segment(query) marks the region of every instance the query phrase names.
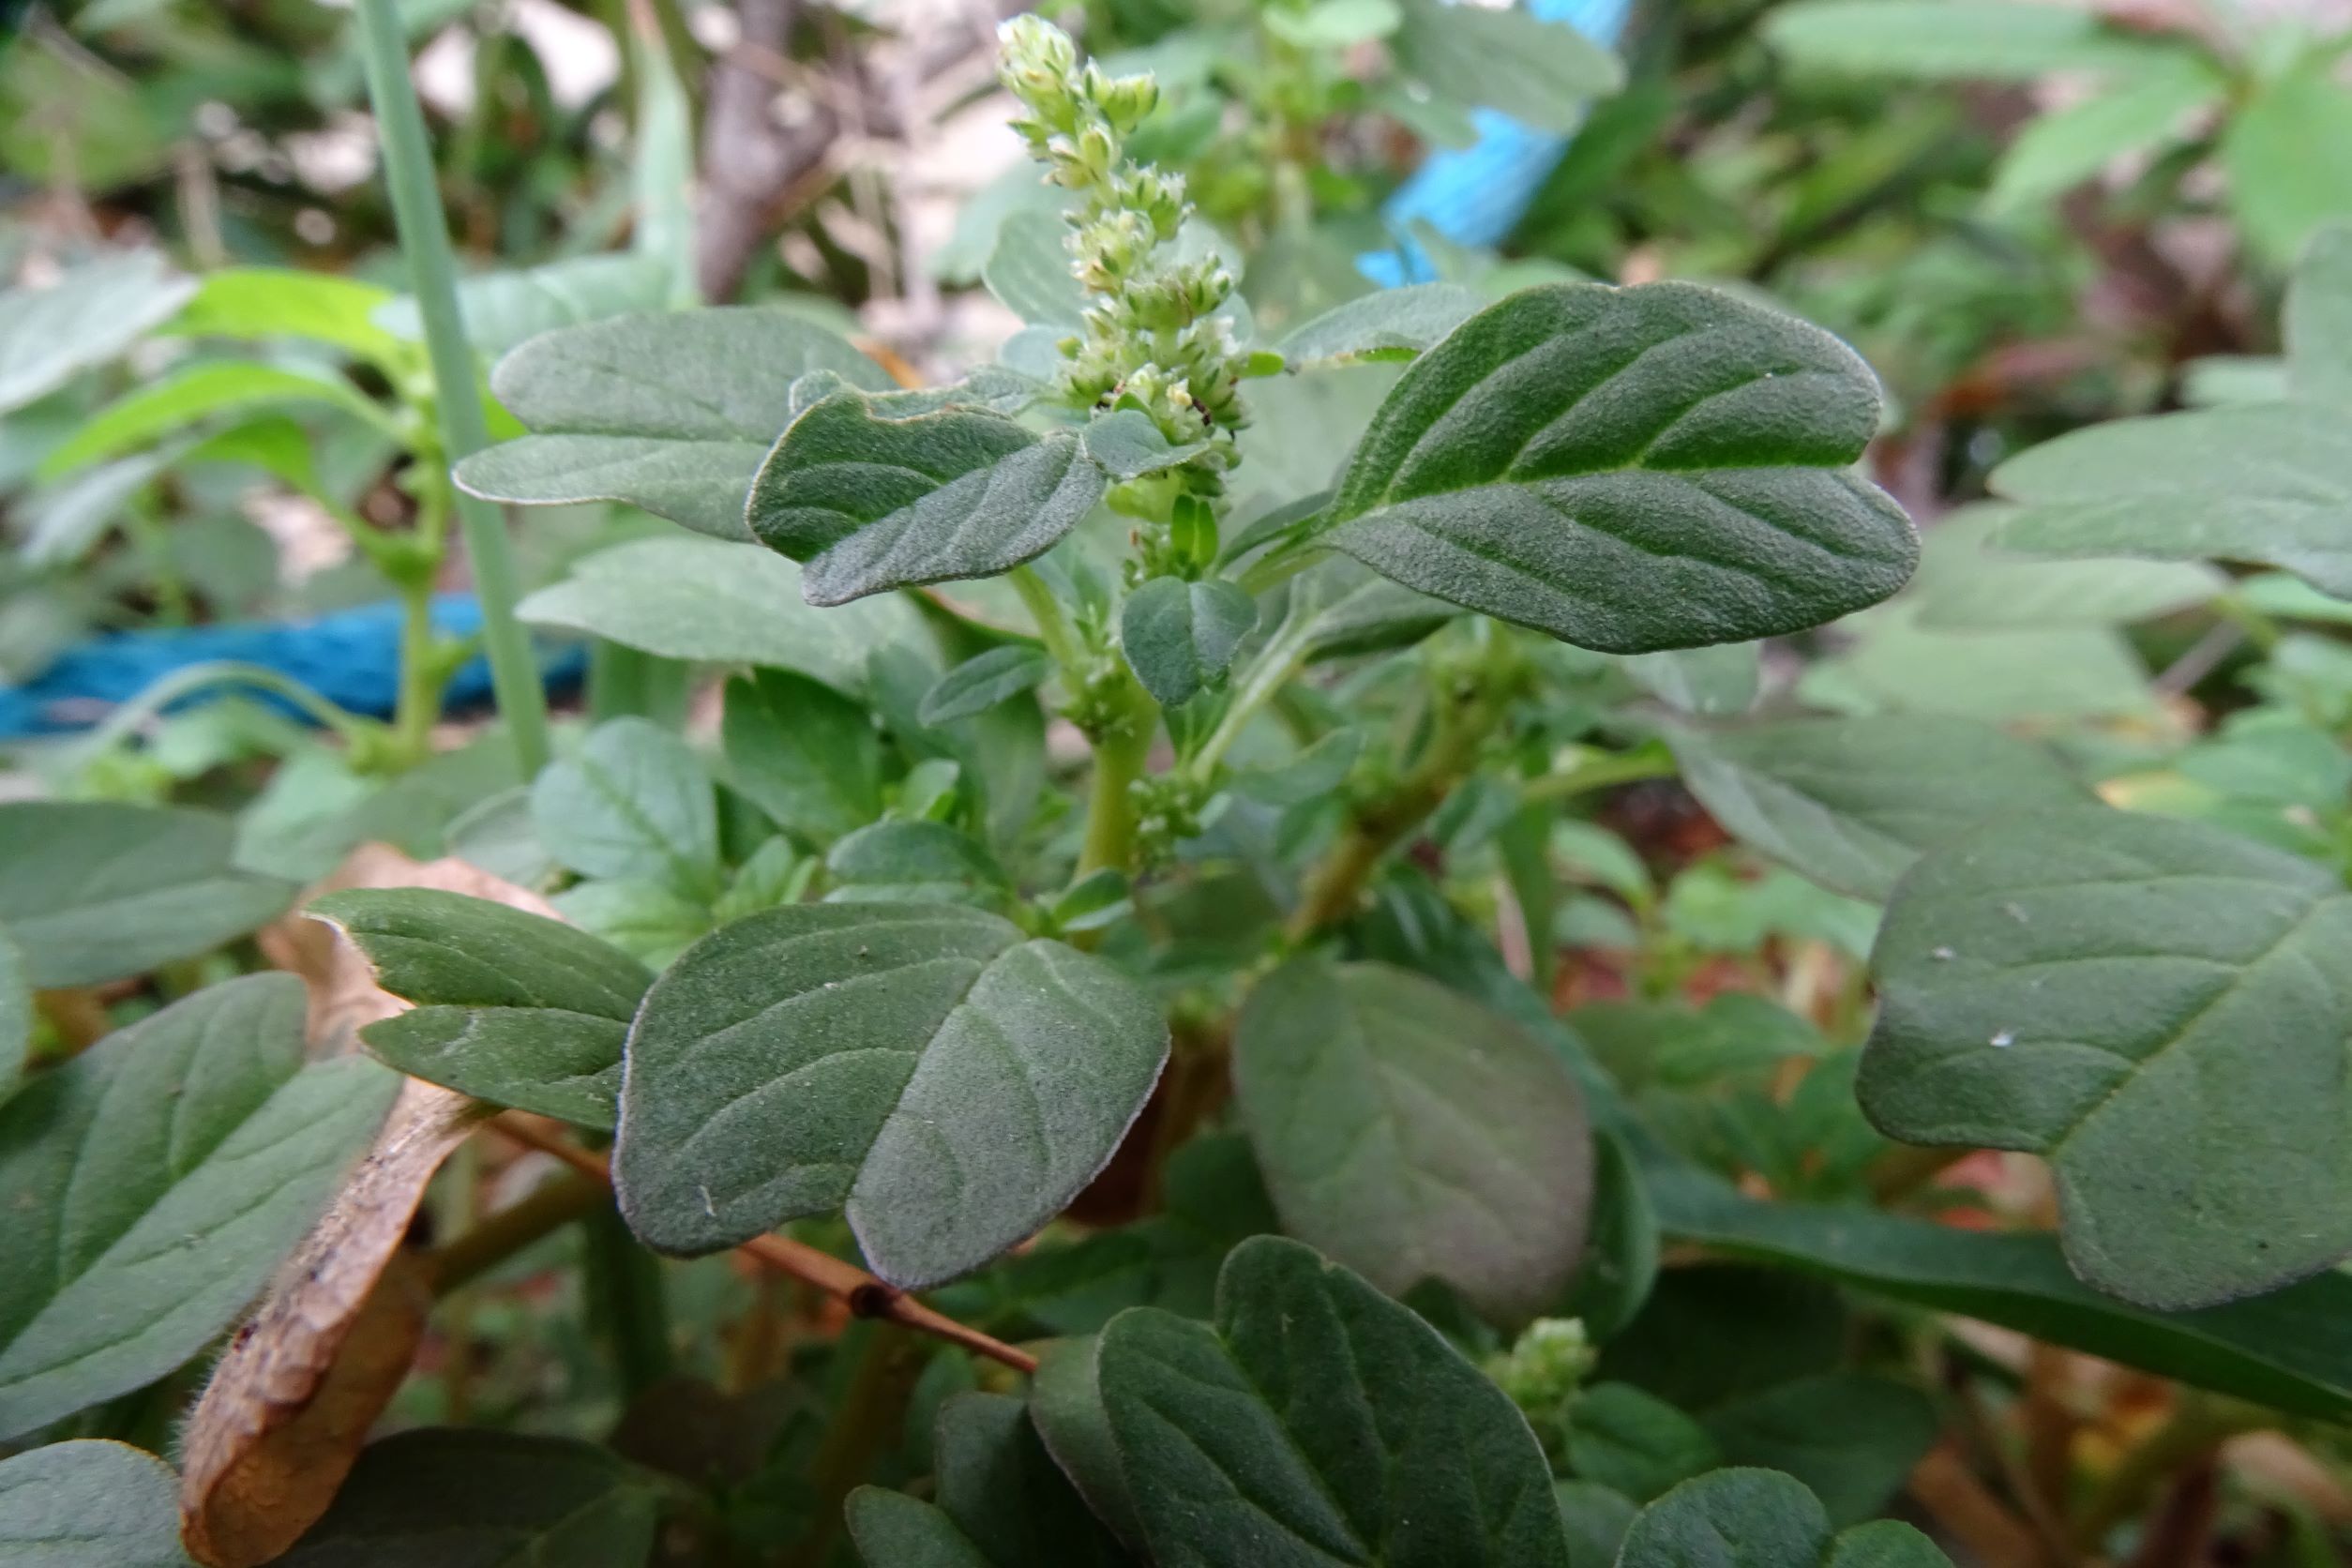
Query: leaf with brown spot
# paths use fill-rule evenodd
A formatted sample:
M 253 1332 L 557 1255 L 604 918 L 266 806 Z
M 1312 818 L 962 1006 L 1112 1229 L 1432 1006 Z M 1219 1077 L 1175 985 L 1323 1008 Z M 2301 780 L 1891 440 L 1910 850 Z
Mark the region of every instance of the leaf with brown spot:
M 233 1342 L 188 1423 L 181 1499 L 182 1538 L 190 1554 L 209 1568 L 251 1568 L 281 1555 L 326 1511 L 376 1420 L 405 1377 L 427 1321 L 431 1295 L 422 1269 L 400 1249 L 431 1174 L 490 1109 L 450 1090 L 410 1079 L 373 1147 Z M 336 1055 L 354 1048 L 357 1030 L 407 1005 L 375 988 L 367 959 L 333 928 L 296 915 L 267 929 L 261 940 L 271 960 L 302 975 L 310 988 L 309 1027 L 313 1051 Z M 420 863 L 380 844 L 358 849 L 305 899 L 337 889 L 421 886 L 458 892 L 554 916 L 544 899 L 453 859 Z

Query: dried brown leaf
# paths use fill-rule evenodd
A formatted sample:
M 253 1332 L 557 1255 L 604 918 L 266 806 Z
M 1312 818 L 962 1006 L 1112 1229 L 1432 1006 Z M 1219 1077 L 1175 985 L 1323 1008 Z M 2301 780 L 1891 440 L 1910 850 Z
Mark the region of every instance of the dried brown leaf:
M 182 1529 L 187 1550 L 208 1568 L 253 1568 L 281 1554 L 325 1512 L 376 1420 L 403 1380 L 425 1328 L 431 1298 L 422 1269 L 400 1249 L 432 1173 L 490 1109 L 455 1092 L 412 1079 L 404 1087 L 372 1149 L 235 1337 L 190 1417 L 184 1440 Z M 365 958 L 337 931 L 295 912 L 262 934 L 271 961 L 303 976 L 309 986 L 312 1050 L 330 1055 L 355 1048 L 357 1030 L 407 1005 L 376 988 Z M 468 894 L 553 916 L 545 900 L 456 860 L 417 862 L 384 845 L 358 849 L 303 901 L 342 888 L 423 886 Z

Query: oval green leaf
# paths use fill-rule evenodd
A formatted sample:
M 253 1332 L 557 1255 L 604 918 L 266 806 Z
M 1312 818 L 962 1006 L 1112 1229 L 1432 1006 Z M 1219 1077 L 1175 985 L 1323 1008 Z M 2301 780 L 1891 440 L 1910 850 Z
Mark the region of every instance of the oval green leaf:
M 1805 629 L 1888 597 L 1910 576 L 1919 547 L 1900 506 L 1850 471 L 1877 425 L 1879 394 L 1868 368 L 1838 339 L 1798 320 L 1701 287 L 1666 283 L 1626 288 L 1568 283 L 1526 290 L 1470 319 L 1407 369 L 1373 420 L 1325 517 L 1323 539 L 1401 584 L 1586 646 L 1623 654 L 1740 641 Z
M 975 909 L 880 903 L 788 906 L 751 916 L 698 942 L 651 988 L 631 1029 L 614 1170 L 624 1212 L 641 1238 L 666 1253 L 702 1253 L 735 1244 L 790 1218 L 844 1208 L 875 1273 L 901 1287 L 923 1288 L 974 1269 L 1042 1227 L 1102 1168 L 1152 1090 L 1168 1049 L 1167 1027 L 1152 1000 L 1111 966 L 1055 942 L 1027 941 L 1011 923 Z
M 1574 1271 L 1584 1244 L 1592 1182 L 1592 1148 L 1581 1095 L 1561 1059 L 1516 1024 L 1425 978 L 1391 966 L 1296 961 L 1274 972 L 1252 992 L 1235 1030 L 1234 1093 L 1285 1229 L 1396 1295 L 1428 1277 L 1446 1282 L 1480 1309 L 1504 1320 L 1530 1316 L 1554 1303 Z
M 113 1441 L 76 1440 L 51 1444 L 0 1462 L 0 1568 L 190 1568 L 179 1541 L 178 1478 L 167 1464 L 143 1451 Z
M 790 421 L 793 381 L 811 371 L 829 370 L 852 385 L 881 391 L 892 384 L 885 371 L 833 334 L 781 309 L 725 307 L 677 313 L 625 316 L 550 332 L 522 344 L 501 360 L 490 377 L 495 395 L 534 434 L 477 453 L 458 466 L 460 486 L 488 499 L 535 505 L 609 501 L 631 504 L 716 537 L 743 539 L 745 494 L 767 450 Z
M 1722 731 L 1674 731 L 1667 735 L 1687 786 L 1718 822 L 1739 838 L 1830 888 L 1881 899 L 1921 852 L 1996 815 L 2088 804 L 2092 798 L 2044 746 L 1973 721 L 1927 716 L 1791 720 Z
M 232 980 L 199 992 L 40 1076 L 0 1108 L 0 1253 L 11 1260 L 0 1274 L 0 1439 L 23 1433 L 92 1403 L 143 1386 L 196 1354 L 246 1307 L 331 1198 L 386 1112 L 400 1078 L 367 1059 L 342 1058 L 304 1067 L 305 987 L 290 974 L 261 974 Z
M 285 910 L 295 890 L 290 882 L 241 871 L 232 864 L 235 826 L 228 817 L 193 809 L 144 807 L 109 803 L 30 802 L 0 806 L 0 916 L 22 953 L 29 983 L 38 988 L 84 987 L 143 972 L 160 964 L 196 957 L 257 928 Z
M 406 1073 L 488 1101 L 603 1130 L 613 1126 L 626 1032 L 652 975 L 642 963 L 580 929 L 509 906 L 431 888 L 341 891 L 313 902 L 309 912 L 341 928 L 369 958 L 381 988 L 415 1004 L 410 1011 L 368 1026 L 362 1036 L 377 1057 Z
M 1864 1111 L 1889 1136 L 1920 1144 L 1981 1146 L 2037 1152 L 2053 1167 L 2067 1257 L 2088 1283 L 2147 1306 L 2180 1311 L 2278 1288 L 2352 1255 L 2352 1146 L 2341 1134 L 2352 1110 L 2346 1059 L 2352 1005 L 2340 957 L 2352 947 L 2352 901 L 2325 868 L 2198 823 L 2141 817 L 2093 807 L 2002 822 L 1924 858 L 1897 889 L 1872 958 L 1881 1005 L 1856 1085 Z
M 1892 1520 L 1864 1525 L 1834 1536 L 1821 1503 L 1799 1480 L 1775 1470 L 1727 1468 L 1684 1482 L 1644 1509 L 1626 1533 L 1617 1568 L 1952 1568 L 1949 1559 L 1914 1528 Z
M 1117 1316 L 1101 1334 L 1095 1364 L 1104 1420 L 1121 1472 L 1146 1480 L 1133 1491 L 1140 1529 L 1154 1560 L 1229 1568 L 1347 1563 L 1371 1568 L 1568 1568 L 1566 1546 L 1547 1464 L 1527 1423 L 1511 1402 L 1425 1322 L 1359 1278 L 1292 1241 L 1260 1236 L 1235 1247 L 1221 1274 L 1214 1326 L 1145 1306 Z

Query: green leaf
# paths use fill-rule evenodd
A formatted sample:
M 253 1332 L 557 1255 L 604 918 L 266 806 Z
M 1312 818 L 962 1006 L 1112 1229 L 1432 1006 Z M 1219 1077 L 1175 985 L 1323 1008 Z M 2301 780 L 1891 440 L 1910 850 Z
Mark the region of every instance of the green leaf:
M 2352 1255 L 2352 1149 L 2337 1133 L 2352 1108 L 2344 1063 L 2352 1001 L 2332 959 L 2352 939 L 2352 902 L 2326 868 L 2207 826 L 2088 807 L 2008 819 L 1927 856 L 1896 891 L 1872 958 L 1880 1008 L 1857 1084 L 1862 1107 L 1882 1132 L 1908 1142 L 2030 1150 L 2048 1160 L 2057 1184 L 2067 1257 L 2091 1285 L 2157 1309 L 2189 1309 L 2283 1286 Z
M 838 884 L 830 897 L 887 901 L 936 898 L 942 901 L 996 903 L 1010 887 L 1010 880 L 983 844 L 961 830 L 935 822 L 883 822 L 866 826 L 837 841 L 826 857 L 826 870 Z
M 241 977 L 203 990 L 39 1076 L 0 1108 L 0 1248 L 12 1261 L 0 1274 L 0 1439 L 27 1432 L 85 1406 L 145 1385 L 196 1354 L 247 1305 L 324 1206 L 383 1118 L 400 1079 L 358 1057 L 303 1066 L 305 988 L 289 974 Z
M 982 271 L 982 280 L 989 292 L 1025 324 L 1066 330 L 1079 326 L 1087 299 L 1072 270 L 1072 259 L 1067 244 L 1072 230 L 1058 212 L 1016 210 L 1003 217 Z
M 1235 1031 L 1234 1093 L 1285 1229 L 1399 1295 L 1425 1278 L 1441 1279 L 1485 1313 L 1504 1319 L 1528 1317 L 1552 1304 L 1567 1282 L 1584 1245 L 1593 1157 L 1581 1097 L 1560 1059 L 1513 1022 L 1425 978 L 1390 966 L 1299 960 L 1277 970 L 1252 991 Z
M 677 536 L 632 541 L 575 563 L 568 579 L 525 597 L 518 611 L 529 623 L 592 634 L 660 656 L 700 662 L 738 663 L 796 671 L 850 696 L 865 692 L 869 656 L 880 648 L 929 646 L 919 611 L 897 597 L 882 597 L 822 611 L 803 601 L 800 566 L 761 547 Z
M 819 682 L 783 671 L 763 671 L 728 682 L 722 723 L 722 740 L 732 786 L 785 829 L 823 846 L 874 821 L 882 812 L 882 753 L 881 737 L 866 709 Z
M 2002 158 L 1985 205 L 1998 214 L 2020 214 L 2092 177 L 2120 158 L 2180 139 L 2199 113 L 2224 98 L 2229 83 L 2205 56 L 2184 52 L 2151 53 L 2102 93 L 2072 106 L 2038 116 L 2019 132 Z
M 564 1568 L 643 1568 L 654 1549 L 663 1485 L 599 1446 L 573 1440 L 483 1430 L 424 1427 L 385 1438 L 366 1447 L 327 1513 L 273 1568 L 512 1568 L 526 1564 L 562 1564 Z
M 1081 428 L 1080 435 L 1086 457 L 1114 481 L 1127 481 L 1179 466 L 1210 447 L 1206 440 L 1177 445 L 1168 441 L 1150 416 L 1136 409 L 1126 408 L 1097 416 Z
M 1253 598 L 1237 584 L 1222 579 L 1191 583 L 1172 577 L 1150 580 L 1128 596 L 1121 611 L 1121 647 L 1131 668 L 1153 699 L 1165 707 L 1178 707 L 1222 680 L 1244 640 L 1256 626 L 1259 613 Z
M 2338 225 L 2320 232 L 2304 252 L 2285 299 L 2282 324 L 2292 388 L 2299 399 L 2342 405 L 2352 402 L 2352 226 Z
M 1914 586 L 1918 626 L 1935 631 L 2126 625 L 2209 603 L 2230 586 L 2227 575 L 2200 563 L 2121 559 L 2063 560 L 2023 558 L 1994 547 L 2012 509 L 1996 505 L 1968 506 L 1941 520 L 1927 540 Z
M 1293 806 L 1326 795 L 1343 785 L 1358 758 L 1363 740 L 1361 731 L 1344 728 L 1328 733 L 1280 765 L 1234 771 L 1229 779 L 1234 791 L 1250 798 L 1274 806 Z
M 1717 822 L 1736 837 L 1828 887 L 1880 900 L 1920 853 L 1992 816 L 2089 803 L 2090 796 L 2043 746 L 1968 720 L 1926 716 L 1787 720 L 1721 731 L 1674 731 L 1668 736 L 1686 785 Z
M 985 651 L 953 669 L 924 695 L 917 716 L 925 726 L 941 725 L 974 716 L 1043 684 L 1054 673 L 1054 663 L 1043 650 L 1025 644 L 1006 644 Z
M 659 883 L 630 880 L 582 882 L 553 896 L 550 901 L 565 920 L 626 954 L 649 969 L 663 970 L 695 942 L 722 923 L 716 906 L 690 899 Z M 769 905 L 762 902 L 736 912 L 738 915 Z
M 29 568 L 52 568 L 80 565 L 115 525 L 125 520 L 133 500 L 147 489 L 178 452 L 167 447 L 91 466 L 33 491 L 17 504 L 24 525 L 19 558 Z
M 918 1499 L 872 1485 L 857 1487 L 846 1500 L 846 1515 L 852 1535 L 867 1568 L 995 1568 L 942 1510 Z
M 661 257 L 639 254 L 575 256 L 533 268 L 494 271 L 460 280 L 457 290 L 470 341 L 478 354 L 501 354 L 546 332 L 662 308 L 669 301 L 670 264 Z M 388 301 L 373 318 L 386 330 L 404 339 L 421 343 L 425 333 L 413 296 Z
M 1465 8 L 1437 0 L 1403 0 L 1404 20 L 1390 43 L 1401 68 L 1443 98 L 1495 109 L 1532 129 L 1570 133 L 1580 124 L 1589 99 L 1616 92 L 1624 83 L 1623 68 L 1612 54 L 1562 21 L 1542 19 L 1518 7 Z
M 2113 422 L 2075 431 L 2022 454 L 1996 470 L 1992 482 L 2000 494 L 2022 505 L 1997 528 L 1998 542 L 2013 550 L 2060 555 L 2124 555 L 2256 562 L 2290 569 L 2336 597 L 2352 596 L 2352 430 L 2337 409 L 2306 403 L 2224 407 Z
M 160 965 L 204 954 L 264 924 L 287 908 L 295 891 L 291 883 L 237 870 L 231 864 L 234 824 L 226 817 L 191 809 L 143 807 L 108 803 L 23 802 L 0 806 L 0 916 L 22 953 L 29 984 L 41 988 L 93 985 L 144 972 Z
M 0 927 L 0 1101 L 5 1101 L 15 1090 L 27 1060 L 35 1019 L 34 998 L 23 955 L 5 927 Z
M 2352 216 L 2352 92 L 2335 79 L 2333 52 L 2316 49 L 2297 67 L 2257 89 L 2249 103 L 2230 116 L 2222 133 L 2220 153 L 2238 222 L 2253 250 L 2278 268 L 2292 265 L 2316 230 L 2329 222 Z
M 1802 0 L 1775 9 L 1764 23 L 1764 38 L 1799 64 L 1843 71 L 1937 80 L 2030 82 L 2060 70 L 2130 69 L 2163 53 L 2163 47 L 2106 25 L 2097 11 L 2016 0 Z
M 837 337 L 784 309 L 724 307 L 671 314 L 626 316 L 551 332 L 524 343 L 500 361 L 490 379 L 496 397 L 535 434 L 477 453 L 458 466 L 460 485 L 489 499 L 535 505 L 611 500 L 634 505 L 718 538 L 746 539 L 743 509 L 752 476 L 792 415 L 792 384 L 811 370 L 829 370 L 855 386 L 883 391 L 891 384 L 886 373 Z
M 1946 715 L 1993 722 L 2149 715 L 2156 707 L 2147 671 L 2127 641 L 2111 627 L 2084 626 L 1944 631 L 1919 626 L 1915 607 L 1903 604 L 1863 617 L 1855 644 L 1809 670 L 1800 682 L 1799 696 L 1816 705 L 1858 714 L 1892 711 Z
M 1836 1372 L 1795 1380 L 1720 1405 L 1707 1414 L 1705 1424 L 1728 1465 L 1767 1468 L 1791 1474 L 1817 1493 L 1833 1528 L 1855 1524 L 1878 1515 L 1937 1439 L 1940 1424 L 1934 1405 L 1920 1391 L 1889 1379 L 1850 1372 Z
M 292 338 L 324 344 L 380 367 L 396 364 L 404 356 L 400 341 L 374 322 L 373 313 L 395 297 L 388 291 L 340 274 L 280 267 L 230 267 L 204 274 L 188 303 L 162 329 L 168 335 L 258 341 Z
M 1394 33 L 1403 22 L 1397 0 L 1318 0 L 1301 10 L 1274 9 L 1263 13 L 1266 29 L 1297 48 L 1312 50 L 1340 50 L 1380 38 Z
M 311 904 L 309 912 L 341 928 L 369 958 L 381 988 L 416 1006 L 364 1029 L 362 1037 L 377 1056 L 404 1072 L 482 1099 L 599 1129 L 613 1125 L 626 1030 L 653 974 L 641 964 L 582 930 L 505 905 L 430 888 L 336 892 Z
M 1711 716 L 1739 714 L 1753 706 L 1761 686 L 1761 649 L 1756 642 L 1734 642 L 1696 649 L 1676 650 L 1625 656 L 1621 667 L 1635 684 L 1666 704 L 1684 713 Z
M 839 605 L 890 589 L 998 575 L 1044 553 L 1077 527 L 1105 492 L 1103 473 L 1081 455 L 1077 436 L 1056 431 L 982 468 L 973 469 L 852 532 L 807 560 L 802 588 L 808 604 L 825 607 Z M 832 491 L 845 478 L 845 464 L 838 461 L 814 475 L 805 474 L 782 486 L 782 491 L 805 497 Z M 761 508 L 762 490 L 754 489 L 753 527 L 786 555 L 796 553 L 788 544 L 777 544 L 761 520 Z M 895 449 L 876 461 L 922 462 L 930 459 Z M 981 417 L 954 410 L 929 418 Z M 882 486 L 888 494 L 898 493 L 894 479 Z
M 116 1441 L 76 1440 L 52 1444 L 0 1462 L 0 1568 L 190 1568 L 179 1540 L 178 1479 L 169 1467 L 152 1455 Z
M 1101 1386 L 1102 1338 L 1096 1335 L 1046 1345 L 1031 1386 L 1030 1410 L 1033 1422 L 1054 1460 L 1095 1515 L 1130 1547 L 1139 1547 L 1143 1540 L 1143 1523 L 1128 1481 L 1119 1440 L 1103 1400 Z
M 1036 436 L 1009 417 L 975 408 L 946 408 L 901 417 L 879 411 L 875 402 L 850 390 L 823 398 L 795 417 L 760 467 L 746 504 L 746 520 L 759 541 L 794 560 L 807 563 L 853 535 L 964 476 L 991 470 L 1000 460 L 1037 444 Z M 967 487 L 957 493 L 969 501 L 973 492 Z
M 1819 1500 L 1798 1480 L 1775 1470 L 1728 1468 L 1685 1482 L 1645 1508 L 1625 1535 L 1617 1568 L 1952 1568 L 1949 1559 L 1912 1526 L 1883 1520 L 1835 1535 Z
M 1794 1269 L 1892 1300 L 1981 1320 L 2167 1378 L 2284 1410 L 2338 1422 L 2352 1418 L 2352 1276 L 2329 1272 L 2271 1294 L 2193 1312 L 2160 1315 L 2099 1293 L 2073 1275 L 2052 1235 L 1974 1231 L 1860 1209 L 1759 1202 L 1697 1172 L 1651 1170 L 1647 1179 L 1667 1235 L 1721 1252 L 1777 1264 L 1785 1280 Z
M 577 759 L 554 761 L 541 773 L 532 788 L 532 816 L 548 852 L 567 867 L 588 877 L 654 880 L 686 895 L 716 895 L 719 855 L 716 812 L 711 781 L 690 748 L 676 735 L 649 720 L 626 716 L 600 725 L 589 735 Z
M 1560 283 L 1521 292 L 1473 317 L 1408 369 L 1373 420 L 1323 520 L 1323 539 L 1406 586 L 1591 647 L 1622 654 L 1746 640 L 1807 628 L 1887 597 L 1908 577 L 1918 551 L 1911 527 L 1892 500 L 1848 472 L 1877 426 L 1879 395 L 1869 370 L 1845 345 L 1811 325 L 1712 291 L 1677 283 L 1624 288 Z
M 1580 1319 L 1592 1340 L 1605 1343 L 1639 1313 L 1656 1280 L 1660 1264 L 1659 1223 L 1640 1170 L 1620 1138 L 1603 1135 L 1595 1139 L 1593 1197 L 1588 1244 L 1569 1294 L 1555 1315 Z
M 195 289 L 194 282 L 173 272 L 166 259 L 156 251 L 133 251 L 99 258 L 70 270 L 48 288 L 13 288 L 0 293 L 0 414 L 33 402 L 85 369 L 109 361 L 177 309 Z
M 792 906 L 751 916 L 697 943 L 648 992 L 631 1033 L 614 1173 L 625 1213 L 638 1234 L 660 1251 L 699 1254 L 735 1244 L 787 1219 L 844 1207 L 873 1270 L 895 1284 L 919 1289 L 970 1271 L 1028 1236 L 1065 1205 L 1108 1159 L 1156 1080 L 1168 1041 L 1153 1002 L 1109 965 L 973 909 L 861 903 Z
M 1407 359 L 1429 348 L 1476 312 L 1484 300 L 1475 291 L 1455 283 L 1428 283 L 1380 291 L 1348 301 L 1297 326 L 1277 346 L 1289 368 L 1298 369 L 1327 362 L 1388 358 Z
M 344 381 L 324 373 L 243 361 L 215 361 L 189 366 L 150 382 L 103 408 L 43 458 L 38 473 L 51 479 L 179 432 L 214 415 L 315 403 L 337 409 L 374 424 L 384 417 L 377 406 Z
M 1088 1511 L 1040 1440 L 1023 1401 L 1001 1395 L 963 1392 L 940 1406 L 934 1444 L 936 1508 L 870 1486 L 852 1495 L 849 1506 L 852 1530 L 867 1562 L 881 1568 L 945 1568 L 964 1564 L 988 1568 L 1119 1568 L 1129 1561 L 1104 1526 Z
M 1569 1568 L 1613 1568 L 1625 1532 L 1638 1513 L 1637 1505 L 1624 1496 L 1598 1484 L 1565 1479 L 1555 1484 L 1555 1493 L 1566 1533 Z
M 1579 1393 L 1569 1409 L 1565 1455 L 1576 1476 L 1604 1485 L 1638 1502 L 1647 1501 L 1684 1480 L 1721 1463 L 1714 1440 L 1696 1421 L 1664 1401 L 1629 1384 L 1601 1381 Z
M 1293 1242 L 1262 1236 L 1237 1246 L 1221 1274 L 1214 1327 L 1145 1307 L 1120 1314 L 1101 1334 L 1096 1368 L 1106 1423 L 1121 1473 L 1143 1479 L 1133 1497 L 1153 1559 L 1215 1568 L 1272 1568 L 1343 1562 L 1375 1568 L 1566 1568 L 1566 1549 L 1547 1468 L 1527 1423 L 1506 1398 L 1428 1325 L 1364 1282 Z

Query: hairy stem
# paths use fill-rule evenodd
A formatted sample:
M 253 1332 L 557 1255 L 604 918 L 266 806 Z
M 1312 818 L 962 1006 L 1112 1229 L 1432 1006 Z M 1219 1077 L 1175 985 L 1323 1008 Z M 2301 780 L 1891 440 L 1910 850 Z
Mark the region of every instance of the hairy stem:
M 1122 667 L 1116 686 L 1106 697 L 1112 717 L 1093 738 L 1094 771 L 1089 795 L 1087 830 L 1076 875 L 1081 878 L 1107 867 L 1133 873 L 1137 859 L 1137 815 L 1132 787 L 1144 776 L 1159 711 L 1139 684 Z
M 422 113 L 410 75 L 405 43 L 394 0 L 356 0 L 364 66 L 382 140 L 387 185 L 427 341 L 445 460 L 460 460 L 489 445 L 488 427 L 456 290 L 457 276 Z M 490 503 L 460 494 L 456 505 L 483 614 L 483 636 L 498 705 L 526 779 L 535 776 L 550 755 L 545 701 L 533 651 L 515 611 L 520 585 L 502 511 Z

